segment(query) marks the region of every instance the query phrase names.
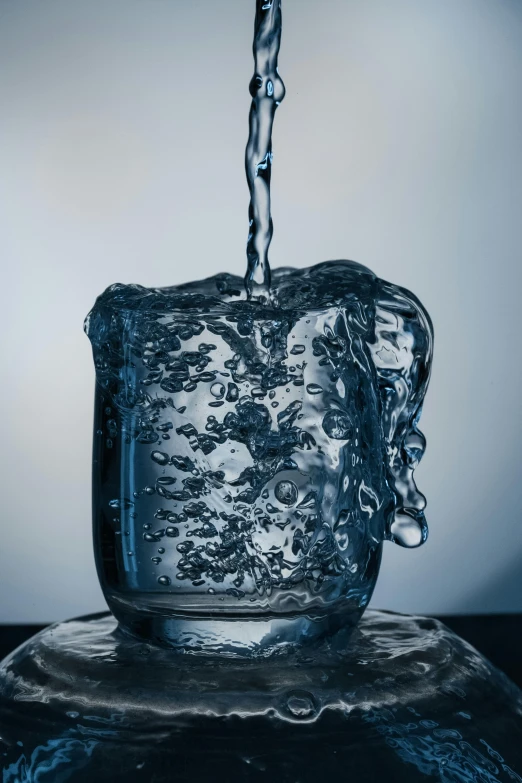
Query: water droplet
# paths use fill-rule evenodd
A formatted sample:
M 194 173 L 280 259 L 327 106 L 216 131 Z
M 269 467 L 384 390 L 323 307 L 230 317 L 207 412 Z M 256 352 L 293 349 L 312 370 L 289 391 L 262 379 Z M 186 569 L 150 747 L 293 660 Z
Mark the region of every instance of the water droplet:
M 347 413 L 337 410 L 329 410 L 326 414 L 323 420 L 322 425 L 324 431 L 330 438 L 338 440 L 345 440 L 350 438 L 353 433 L 353 426 L 350 418 Z
M 221 383 L 216 381 L 210 388 L 210 392 L 215 398 L 220 399 L 224 396 L 225 392 L 225 386 Z
M 171 579 L 167 576 L 163 575 L 158 578 L 157 582 L 163 586 L 169 586 L 171 583 Z
M 422 512 L 416 512 L 413 510 L 411 514 L 406 511 L 396 510 L 390 530 L 392 540 L 402 546 L 409 548 L 420 546 L 427 539 L 428 531 L 426 521 Z
M 296 485 L 291 480 L 282 480 L 276 485 L 274 493 L 278 501 L 283 504 L 288 506 L 293 505 L 297 501 L 298 493 Z
M 151 454 L 151 459 L 158 464 L 163 466 L 167 465 L 169 461 L 169 457 L 166 453 L 159 451 L 154 450 Z
M 304 353 L 305 349 L 305 346 L 301 344 L 297 344 L 295 345 L 294 345 L 290 352 L 293 355 L 298 355 Z
M 162 559 L 163 558 L 159 557 L 155 556 L 156 557 L 152 557 L 151 560 L 153 563 L 157 565 L 157 564 L 161 563 Z
M 319 385 L 314 383 L 309 383 L 306 387 L 307 392 L 312 395 L 317 395 L 323 392 L 323 388 Z

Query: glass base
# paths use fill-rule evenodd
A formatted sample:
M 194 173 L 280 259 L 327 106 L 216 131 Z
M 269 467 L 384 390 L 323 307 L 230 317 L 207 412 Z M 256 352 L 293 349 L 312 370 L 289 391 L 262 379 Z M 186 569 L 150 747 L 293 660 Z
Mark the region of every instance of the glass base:
M 251 783 L 273 779 L 281 783 L 316 783 L 318 777 L 362 782 L 408 783 L 429 778 L 460 783 L 522 781 L 522 692 L 465 642 L 435 620 L 369 610 L 351 634 L 342 632 L 304 647 L 283 646 L 278 654 L 240 657 L 182 652 L 156 646 L 121 633 L 112 615 L 101 614 L 54 625 L 37 635 L 4 660 L 0 667 L 0 766 L 3 783 L 93 783 L 141 781 L 149 783 L 204 782 Z
M 143 601 L 137 609 L 131 603 L 122 601 L 118 596 L 107 596 L 110 608 L 119 622 L 122 633 L 127 631 L 140 639 L 180 652 L 230 656 L 249 656 L 279 654 L 287 648 L 306 647 L 343 629 L 345 640 L 360 618 L 365 608 L 351 606 L 344 612 L 325 612 L 321 615 L 304 613 L 287 616 L 254 615 L 232 616 L 215 614 L 211 617 L 179 612 L 175 614 L 157 610 L 144 611 Z

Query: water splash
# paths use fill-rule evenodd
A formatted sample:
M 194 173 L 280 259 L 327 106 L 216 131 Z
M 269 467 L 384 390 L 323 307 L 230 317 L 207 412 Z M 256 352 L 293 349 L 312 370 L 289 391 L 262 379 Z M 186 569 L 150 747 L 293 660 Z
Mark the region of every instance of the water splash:
M 137 616 L 166 618 L 173 613 L 210 618 L 226 612 L 232 623 L 224 636 L 249 635 L 239 621 L 250 618 L 270 623 L 244 642 L 249 650 L 275 640 L 270 621 L 293 617 L 299 630 L 305 617 L 336 618 L 343 623 L 355 623 L 370 599 L 379 568 L 382 541 L 387 538 L 408 547 L 425 541 L 424 498 L 417 490 L 412 476 L 425 444 L 416 426 L 429 376 L 432 341 L 431 325 L 423 308 L 410 293 L 379 280 L 370 271 L 352 262 L 336 261 L 301 270 L 285 269 L 273 271 L 272 289 L 280 306 L 240 298 L 241 280 L 227 274 L 165 290 L 115 285 L 99 298 L 86 324 L 96 363 L 97 385 L 94 450 L 95 540 L 99 571 L 108 603 L 119 618 L 132 625 Z M 158 637 L 171 640 L 170 633 L 156 631 Z M 216 636 L 201 642 L 213 647 Z
M 250 299 L 266 301 L 270 300 L 270 271 L 268 259 L 268 251 L 273 231 L 270 200 L 270 184 L 272 159 L 272 128 L 276 108 L 284 98 L 285 88 L 277 69 L 277 62 L 281 37 L 281 0 L 256 0 L 256 11 L 253 50 L 255 65 L 254 75 L 249 86 L 252 102 L 249 117 L 249 135 L 245 157 L 245 166 L 250 195 L 249 218 L 249 233 L 247 245 L 248 270 L 245 279 L 246 291 Z

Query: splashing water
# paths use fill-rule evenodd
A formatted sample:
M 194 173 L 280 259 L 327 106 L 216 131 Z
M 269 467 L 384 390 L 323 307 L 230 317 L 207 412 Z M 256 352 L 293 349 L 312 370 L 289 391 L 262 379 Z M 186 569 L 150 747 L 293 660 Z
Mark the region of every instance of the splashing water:
M 245 166 L 250 193 L 249 220 L 250 227 L 247 248 L 248 269 L 245 279 L 245 285 L 249 298 L 268 301 L 270 297 L 270 271 L 268 259 L 268 251 L 273 231 L 270 203 L 270 185 L 272 158 L 272 128 L 276 108 L 284 98 L 285 88 L 276 68 L 281 36 L 281 0 L 256 0 L 256 12 L 253 50 L 255 65 L 255 71 L 249 87 L 252 100 L 249 118 L 249 137 L 246 149 Z
M 250 231 L 247 246 L 248 267 L 245 280 L 223 273 L 203 281 L 162 289 L 115 285 L 98 298 L 85 326 L 93 347 L 97 379 L 94 451 L 94 533 L 99 575 L 110 607 L 120 620 L 138 633 L 152 617 L 225 615 L 233 622 L 239 618 L 285 619 L 301 628 L 303 614 L 322 628 L 335 616 L 337 626 L 356 622 L 369 601 L 379 570 L 382 541 L 387 538 L 404 546 L 419 546 L 426 538 L 425 499 L 417 490 L 412 475 L 424 451 L 424 439 L 417 426 L 431 367 L 432 330 L 428 315 L 412 294 L 378 279 L 369 269 L 349 261 L 327 262 L 305 270 L 285 268 L 269 273 L 268 252 L 272 234 L 270 188 L 273 119 L 286 90 L 276 68 L 281 36 L 281 0 L 257 0 L 253 49 L 255 69 L 251 84 L 250 130 L 245 159 L 250 196 Z M 258 643 L 271 644 L 282 638 L 257 622 Z M 165 642 L 168 635 L 163 628 L 153 632 Z
M 234 618 L 338 615 L 340 623 L 355 622 L 369 601 L 379 568 L 382 540 L 388 538 L 409 547 L 425 540 L 424 498 L 416 489 L 412 475 L 425 446 L 416 425 L 429 375 L 432 325 L 414 295 L 377 279 L 368 269 L 349 261 L 336 261 L 301 270 L 273 270 L 273 290 L 280 307 L 245 298 L 240 278 L 224 275 L 163 290 L 115 284 L 99 298 L 85 325 L 93 346 L 97 378 L 94 451 L 95 544 L 101 581 L 109 604 L 119 619 L 144 608 L 149 615 L 173 612 L 210 617 L 217 611 Z

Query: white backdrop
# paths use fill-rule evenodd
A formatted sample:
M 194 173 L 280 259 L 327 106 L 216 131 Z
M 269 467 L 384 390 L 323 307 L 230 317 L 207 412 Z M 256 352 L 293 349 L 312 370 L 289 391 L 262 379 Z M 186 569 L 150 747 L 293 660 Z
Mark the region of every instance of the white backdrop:
M 429 447 L 418 473 L 419 488 L 428 496 L 429 544 L 408 552 L 388 543 L 373 605 L 412 613 L 522 611 L 521 452 L 519 324 L 522 181 L 522 3 L 509 0 L 284 0 L 284 28 L 280 68 L 288 93 L 275 121 L 273 191 L 275 231 L 271 264 L 305 266 L 330 258 L 348 257 L 413 290 L 427 306 L 436 326 L 436 360 L 422 424 Z M 0 96 L 3 118 L 0 128 L 0 255 L 3 272 L 1 413 L 0 622 L 44 622 L 104 608 L 91 553 L 90 508 L 90 454 L 94 372 L 82 321 L 98 293 L 115 280 L 161 286 L 221 271 L 243 272 L 248 195 L 242 167 L 247 130 L 254 0 L 208 0 L 0 0 Z

